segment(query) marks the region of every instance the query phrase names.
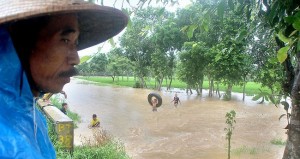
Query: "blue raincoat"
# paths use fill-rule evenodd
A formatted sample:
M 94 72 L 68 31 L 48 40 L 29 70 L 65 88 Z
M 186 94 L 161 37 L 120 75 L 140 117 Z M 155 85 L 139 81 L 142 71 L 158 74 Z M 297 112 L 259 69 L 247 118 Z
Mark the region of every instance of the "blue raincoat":
M 6 158 L 27 159 L 27 158 L 34 159 L 51 159 L 56 158 L 55 151 L 49 138 L 46 121 L 43 115 L 35 106 L 34 98 L 32 93 L 26 76 L 16 52 L 9 34 L 5 27 L 1 26 L 0 29 L 0 159 Z

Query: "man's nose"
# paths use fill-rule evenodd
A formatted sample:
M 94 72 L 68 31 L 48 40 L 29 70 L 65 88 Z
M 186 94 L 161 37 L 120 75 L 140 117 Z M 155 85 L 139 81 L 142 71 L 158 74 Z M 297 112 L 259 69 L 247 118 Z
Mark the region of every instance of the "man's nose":
M 78 65 L 80 63 L 80 59 L 78 53 L 77 48 L 72 48 L 70 51 L 69 55 L 68 53 L 68 63 L 71 65 Z

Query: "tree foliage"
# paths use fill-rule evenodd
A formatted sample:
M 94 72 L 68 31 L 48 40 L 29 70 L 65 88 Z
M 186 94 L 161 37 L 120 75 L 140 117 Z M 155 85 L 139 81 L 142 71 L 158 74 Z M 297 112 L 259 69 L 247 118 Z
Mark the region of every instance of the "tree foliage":
M 177 72 L 179 78 L 195 88 L 199 88 L 201 79 L 205 75 L 212 81 L 221 82 L 228 85 L 228 89 L 227 94 L 231 92 L 231 86 L 244 84 L 249 77 L 272 90 L 272 93 L 267 95 L 272 99 L 275 97 L 289 96 L 292 100 L 290 118 L 290 122 L 288 126 L 288 139 L 286 149 L 283 158 L 300 158 L 300 135 L 299 130 L 300 124 L 300 65 L 299 61 L 300 53 L 300 0 L 194 0 L 191 6 L 183 9 L 177 10 L 175 15 L 168 13 L 162 8 L 146 8 L 144 7 L 154 2 L 151 0 L 139 0 L 135 6 L 132 5 L 133 1 L 128 0 L 121 2 L 130 4 L 131 8 L 125 10 L 132 17 L 128 27 L 121 39 L 121 46 L 124 51 L 124 55 L 133 63 L 135 75 L 145 84 L 145 78 L 154 75 L 160 81 L 169 72 L 173 72 L 175 67 L 174 59 L 179 55 L 178 71 Z M 165 4 L 175 3 L 179 0 L 158 0 L 156 1 Z M 101 0 L 100 4 L 105 0 Z

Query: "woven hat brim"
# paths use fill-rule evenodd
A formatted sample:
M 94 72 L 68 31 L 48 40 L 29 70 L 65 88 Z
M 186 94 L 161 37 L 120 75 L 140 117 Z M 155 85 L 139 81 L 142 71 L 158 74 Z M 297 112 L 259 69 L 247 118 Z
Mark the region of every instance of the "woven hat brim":
M 54 14 L 75 13 L 78 15 L 78 20 L 79 22 L 80 32 L 78 50 L 80 50 L 96 45 L 109 39 L 121 32 L 127 25 L 128 19 L 127 15 L 117 9 L 111 7 L 101 6 L 83 1 L 75 0 L 16 0 L 14 1 L 0 0 L 0 25 L 11 22 L 44 16 L 50 16 Z
M 102 11 L 97 10 L 93 11 L 85 11 L 78 14 L 79 18 L 80 35 L 79 40 L 79 44 L 78 49 L 83 49 L 91 46 L 96 45 L 107 40 L 108 39 L 116 35 L 120 32 L 126 27 L 128 19 L 123 13 L 121 14 L 112 10 L 106 11 Z

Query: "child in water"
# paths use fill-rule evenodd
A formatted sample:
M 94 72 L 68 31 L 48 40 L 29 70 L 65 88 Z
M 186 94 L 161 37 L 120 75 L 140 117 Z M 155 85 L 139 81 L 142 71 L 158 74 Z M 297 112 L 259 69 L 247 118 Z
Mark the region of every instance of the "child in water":
M 95 127 L 100 127 L 100 120 L 98 119 L 96 114 L 93 114 L 91 122 L 89 126 L 90 128 Z
M 175 95 L 172 101 L 170 102 L 174 102 L 174 105 L 176 108 L 179 102 L 181 104 L 179 97 L 178 98 L 177 93 L 175 93 Z

